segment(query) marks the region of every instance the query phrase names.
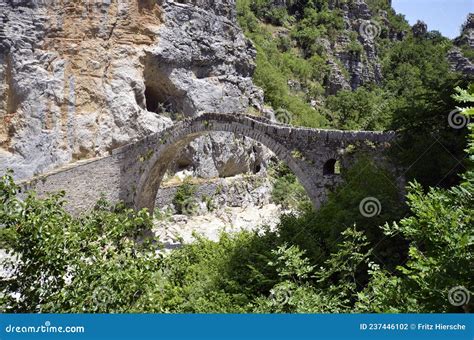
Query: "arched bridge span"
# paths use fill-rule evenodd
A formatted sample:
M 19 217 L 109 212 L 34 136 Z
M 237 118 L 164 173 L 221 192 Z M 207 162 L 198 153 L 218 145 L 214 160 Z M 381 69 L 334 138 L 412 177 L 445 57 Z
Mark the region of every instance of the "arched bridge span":
M 327 189 L 340 182 L 340 177 L 330 170 L 337 159 L 343 166 L 350 163 L 352 154 L 346 151 L 349 145 L 362 147 L 370 145 L 371 152 L 377 153 L 383 150 L 395 136 L 390 132 L 349 131 L 303 128 L 281 124 L 259 117 L 244 115 L 217 114 L 207 113 L 194 118 L 183 120 L 163 131 L 117 149 L 109 156 L 78 164 L 67 169 L 43 175 L 24 185 L 41 193 L 58 190 L 66 190 L 66 197 L 70 202 L 72 209 L 78 211 L 91 208 L 101 195 L 112 201 L 122 201 L 137 209 L 144 208 L 153 209 L 156 195 L 162 179 L 168 167 L 183 148 L 196 138 L 207 133 L 217 131 L 229 132 L 248 137 L 266 146 L 295 173 L 311 199 L 315 207 L 319 206 L 326 196 Z

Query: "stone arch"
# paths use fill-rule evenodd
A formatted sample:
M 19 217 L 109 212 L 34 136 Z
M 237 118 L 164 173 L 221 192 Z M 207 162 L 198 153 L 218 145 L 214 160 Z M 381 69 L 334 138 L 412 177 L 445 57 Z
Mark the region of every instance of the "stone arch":
M 221 131 L 234 133 L 248 137 L 268 147 L 280 160 L 284 161 L 297 177 L 315 205 L 319 205 L 319 199 L 314 194 L 313 180 L 305 167 L 305 162 L 291 156 L 293 151 L 271 135 L 274 127 L 262 123 L 262 119 L 257 117 L 252 118 L 217 114 L 207 114 L 200 117 L 180 122 L 171 128 L 147 140 L 147 144 L 153 147 L 153 152 L 140 173 L 135 191 L 133 195 L 133 204 L 136 209 L 146 208 L 153 210 L 159 185 L 169 166 L 182 149 L 193 140 L 209 132 Z M 227 116 L 229 121 L 222 120 L 222 116 Z
M 246 136 L 264 144 L 291 168 L 302 184 L 316 208 L 327 198 L 327 190 L 333 188 L 343 182 L 342 176 L 323 176 L 323 166 L 326 161 L 333 158 L 341 161 L 342 167 L 350 167 L 357 153 L 343 151 L 349 146 L 354 145 L 364 153 L 370 150 L 375 161 L 381 163 L 384 167 L 391 165 L 391 169 L 399 178 L 398 187 L 403 190 L 403 170 L 393 166 L 385 153 L 397 135 L 393 132 L 346 131 L 302 128 L 276 123 L 260 117 L 232 114 L 207 113 L 196 117 L 183 120 L 163 131 L 113 150 L 111 155 L 100 158 L 77 163 L 72 166 L 52 171 L 21 183 L 23 190 L 30 189 L 35 190 L 40 196 L 50 192 L 65 191 L 69 210 L 77 213 L 92 209 L 103 195 L 111 202 L 122 202 L 130 207 L 140 208 L 144 207 L 153 208 L 161 179 L 175 151 L 198 136 L 209 131 L 226 131 Z

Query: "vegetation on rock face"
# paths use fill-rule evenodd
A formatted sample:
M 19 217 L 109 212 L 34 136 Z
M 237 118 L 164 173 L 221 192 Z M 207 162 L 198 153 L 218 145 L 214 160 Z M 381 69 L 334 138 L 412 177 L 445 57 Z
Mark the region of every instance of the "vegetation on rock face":
M 350 0 L 333 2 L 334 7 L 329 7 L 329 1 L 319 0 L 288 1 L 277 7 L 272 0 L 239 0 L 237 3 L 239 22 L 248 38 L 252 40 L 257 50 L 257 66 L 253 81 L 264 89 L 266 102 L 275 109 L 284 108 L 292 114 L 292 124 L 313 127 L 329 127 L 341 129 L 396 130 L 400 132 L 400 141 L 394 150 L 395 158 L 403 166 L 409 168 L 407 180 L 417 179 L 424 187 L 440 185 L 447 188 L 460 182 L 458 174 L 466 170 L 463 161 L 466 131 L 453 129 L 446 123 L 448 114 L 453 110 L 454 102 L 451 97 L 451 89 L 457 86 L 467 86 L 467 81 L 463 75 L 451 71 L 446 56 L 453 43 L 436 32 L 415 35 L 402 15 L 397 15 L 386 0 L 367 0 L 371 14 L 370 22 L 375 35 L 372 43 L 376 52 L 372 52 L 357 27 L 346 29 L 341 13 L 343 6 L 357 12 L 355 2 Z M 334 94 L 330 94 L 331 63 L 336 64 L 349 83 L 354 76 L 361 78 L 354 70 L 346 69 L 345 57 L 354 63 L 370 57 L 370 63 L 380 65 L 382 78 L 377 81 L 362 81 L 357 88 L 341 89 Z M 348 40 L 348 46 L 341 42 Z M 339 50 L 345 45 L 346 51 Z

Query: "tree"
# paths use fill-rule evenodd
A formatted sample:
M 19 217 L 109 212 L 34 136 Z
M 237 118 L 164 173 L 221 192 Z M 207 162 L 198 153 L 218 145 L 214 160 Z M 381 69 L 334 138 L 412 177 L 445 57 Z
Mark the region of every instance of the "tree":
M 94 211 L 77 218 L 70 215 L 64 208 L 63 194 L 57 194 L 45 199 L 38 199 L 32 192 L 23 200 L 18 197 L 18 187 L 14 184 L 11 174 L 7 173 L 0 179 L 0 214 L 2 243 L 9 251 L 10 256 L 3 264 L 10 274 L 1 279 L 1 295 L 2 310 L 12 312 L 126 312 L 130 310 L 149 285 L 153 284 L 153 273 L 158 271 L 161 261 L 160 257 L 156 254 L 157 245 L 148 242 L 140 236 L 142 231 L 152 228 L 152 218 L 145 210 L 137 212 L 120 206 L 112 207 L 101 200 Z
M 388 51 L 383 64 L 384 82 L 384 89 L 392 95 L 388 105 L 392 112 L 392 121 L 390 128 L 399 132 L 400 137 L 393 151 L 395 160 L 407 169 L 406 178 L 410 181 L 415 179 L 425 187 L 432 186 L 439 186 L 447 188 L 459 183 L 459 174 L 465 171 L 464 152 L 467 130 L 454 128 L 449 123 L 449 115 L 453 110 L 456 103 L 451 96 L 453 88 L 466 83 L 459 74 L 451 72 L 450 67 L 446 59 L 446 52 L 450 45 L 445 43 L 445 38 L 437 35 L 425 37 L 410 37 L 398 43 Z
M 395 276 L 386 271 L 378 270 L 371 271 L 372 278 L 366 290 L 360 294 L 358 308 L 362 311 L 389 312 L 471 312 L 473 303 L 469 298 L 474 288 L 472 281 L 474 274 L 472 266 L 474 258 L 474 173 L 471 168 L 464 176 L 461 184 L 448 190 L 431 187 L 426 195 L 419 184 L 412 183 L 407 198 L 413 215 L 396 223 L 384 225 L 385 232 L 389 235 L 401 234 L 410 242 L 408 263 L 398 267 L 399 275 Z M 457 89 L 458 95 L 453 98 L 466 103 L 474 103 L 474 86 L 471 84 L 469 91 Z M 474 161 L 474 141 L 473 126 L 471 123 L 470 130 L 469 154 L 471 162 Z M 474 114 L 473 107 L 467 107 L 462 112 L 471 118 Z

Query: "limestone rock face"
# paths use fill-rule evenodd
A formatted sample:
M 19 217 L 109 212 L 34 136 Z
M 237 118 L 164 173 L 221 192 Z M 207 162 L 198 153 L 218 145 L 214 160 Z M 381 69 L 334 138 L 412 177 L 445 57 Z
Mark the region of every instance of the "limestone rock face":
M 465 23 L 463 24 L 461 32 L 461 35 L 457 38 L 454 40 L 455 45 L 460 46 L 465 44 L 472 48 L 474 48 L 474 13 L 470 13 L 467 18 Z
M 13 167 L 17 178 L 26 178 L 61 164 L 78 159 L 101 155 L 120 145 L 151 132 L 157 131 L 172 122 L 140 108 L 137 98 L 144 89 L 142 59 L 146 47 L 156 43 L 161 13 L 157 6 L 142 6 L 137 2 L 87 5 L 81 1 L 67 1 L 64 5 L 53 2 L 14 1 L 2 5 L 2 35 L 0 39 L 0 99 L 0 118 L 2 122 L 0 133 L 0 170 Z
M 454 47 L 449 51 L 447 56 L 453 70 L 460 72 L 466 75 L 471 78 L 474 76 L 474 63 L 463 55 L 461 47 L 468 48 L 474 48 L 474 14 L 472 13 L 468 15 L 465 23 L 463 24 L 460 36 L 454 39 Z
M 348 3 L 333 0 L 329 2 L 330 8 L 339 8 L 343 16 L 345 27 L 343 34 L 338 37 L 335 42 L 331 43 L 327 41 L 321 44 L 330 59 L 328 63 L 331 70 L 326 89 L 327 94 L 331 95 L 336 93 L 341 90 L 346 90 L 355 89 L 366 83 L 380 83 L 382 79 L 381 69 L 375 40 L 382 33 L 382 29 L 379 23 L 373 19 L 374 15 L 367 4 L 364 0 L 360 0 Z M 359 50 L 353 50 L 354 46 L 359 46 Z M 344 69 L 348 71 L 344 74 Z
M 158 1 L 139 0 L 69 1 L 38 0 L 12 1 L 0 0 L 0 172 L 12 167 L 17 179 L 26 178 L 76 160 L 101 156 L 120 146 L 165 128 L 181 117 L 197 115 L 202 112 L 242 113 L 250 106 L 261 108 L 263 93 L 251 83 L 254 66 L 255 51 L 236 24 L 235 5 L 232 0 Z M 203 147 L 194 151 L 199 157 L 193 156 L 193 168 L 199 173 L 210 167 L 219 173 L 226 173 L 227 161 L 207 163 L 209 156 L 205 147 L 209 141 L 196 142 Z M 260 157 L 252 152 L 243 160 L 245 169 L 251 160 Z M 218 140 L 225 145 L 232 142 L 231 136 Z
M 201 178 L 229 177 L 244 173 L 257 173 L 266 167 L 268 161 L 273 155 L 268 149 L 247 138 L 228 133 L 213 133 L 208 136 L 197 139 L 190 144 L 174 164 L 169 169 L 171 173 L 187 170 Z
M 453 70 L 461 73 L 470 77 L 474 77 L 474 65 L 468 58 L 464 57 L 460 49 L 454 46 L 448 53 L 447 58 Z
M 426 23 L 422 21 L 418 20 L 417 22 L 412 28 L 413 35 L 416 37 L 420 37 L 426 35 L 427 31 L 428 33 L 428 28 Z
M 215 6 L 210 6 L 208 2 L 200 1 L 201 7 L 196 7 L 188 4 L 164 2 L 162 7 L 164 24 L 159 31 L 159 42 L 147 50 L 145 68 L 145 77 L 150 89 L 150 93 L 156 93 L 159 102 L 165 102 L 169 111 L 181 112 L 186 116 L 192 116 L 200 112 L 232 113 L 245 111 L 251 104 L 260 105 L 263 95 L 253 84 L 251 78 L 255 68 L 254 61 L 256 53 L 249 40 L 246 40 L 236 22 L 234 5 L 224 1 L 216 2 Z

